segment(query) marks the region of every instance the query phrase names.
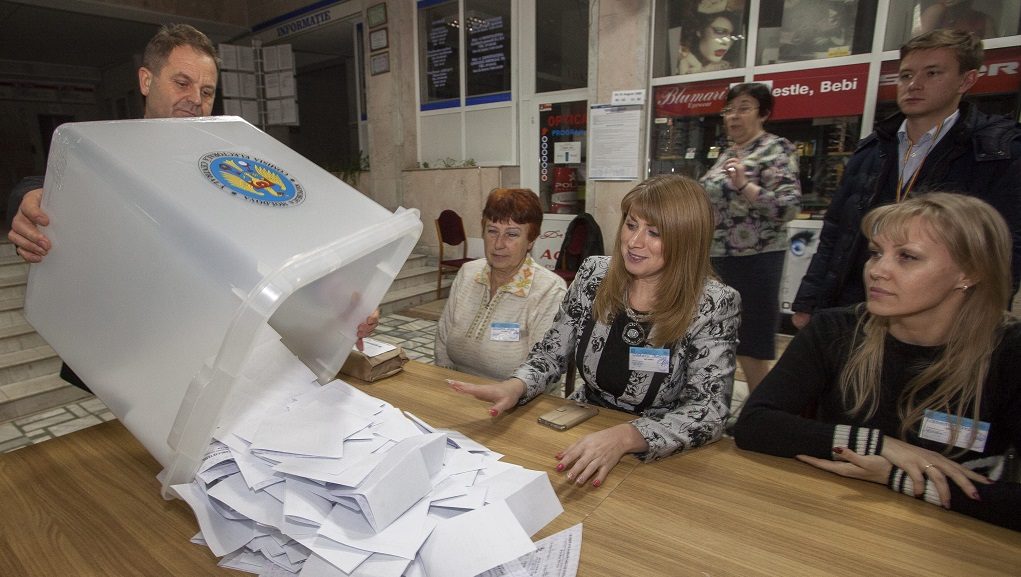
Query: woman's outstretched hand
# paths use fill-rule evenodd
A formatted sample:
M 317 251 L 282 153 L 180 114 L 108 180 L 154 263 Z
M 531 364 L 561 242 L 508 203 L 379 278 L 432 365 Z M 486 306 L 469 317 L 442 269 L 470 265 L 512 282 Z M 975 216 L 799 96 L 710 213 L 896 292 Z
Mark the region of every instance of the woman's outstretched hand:
M 489 414 L 494 417 L 515 406 L 524 394 L 526 388 L 524 382 L 517 378 L 513 378 L 496 384 L 482 385 L 449 379 L 447 381 L 451 388 L 457 392 L 470 395 L 480 400 L 492 403 L 489 409 Z
M 835 461 L 798 454 L 797 459 L 817 467 L 846 477 L 869 481 L 885 485 L 894 466 L 903 470 L 912 480 L 912 486 L 917 497 L 924 493 L 927 480 L 931 481 L 938 494 L 943 507 L 950 508 L 950 493 L 948 479 L 957 484 L 966 495 L 973 499 L 978 499 L 978 493 L 972 481 L 985 484 L 990 482 L 987 478 L 970 470 L 940 454 L 885 435 L 882 455 L 860 455 L 845 447 L 834 447 Z
M 627 422 L 607 429 L 586 435 L 555 456 L 559 462 L 555 469 L 559 472 L 566 472 L 567 480 L 580 485 L 585 484 L 591 479 L 593 487 L 599 487 L 612 469 L 625 454 L 648 451 L 648 444 L 635 427 Z

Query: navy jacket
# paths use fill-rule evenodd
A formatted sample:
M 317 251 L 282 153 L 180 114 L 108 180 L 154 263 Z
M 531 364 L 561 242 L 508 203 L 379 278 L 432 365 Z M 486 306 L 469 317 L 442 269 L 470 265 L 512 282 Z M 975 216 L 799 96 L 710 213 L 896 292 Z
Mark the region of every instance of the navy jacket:
M 843 180 L 826 213 L 818 247 L 792 306 L 793 311 L 810 313 L 816 310 L 865 301 L 862 273 L 867 254 L 867 242 L 860 230 L 861 219 L 871 208 L 895 202 L 899 160 L 897 132 L 905 116 L 898 113 L 877 123 L 875 132 L 860 142 L 845 170 Z M 1021 125 L 1007 117 L 986 115 L 967 102 L 962 102 L 958 120 L 930 153 L 921 167 L 911 195 L 935 191 L 958 192 L 979 198 L 991 204 L 1005 219 L 1013 236 L 1012 281 L 1015 292 L 1021 272 Z

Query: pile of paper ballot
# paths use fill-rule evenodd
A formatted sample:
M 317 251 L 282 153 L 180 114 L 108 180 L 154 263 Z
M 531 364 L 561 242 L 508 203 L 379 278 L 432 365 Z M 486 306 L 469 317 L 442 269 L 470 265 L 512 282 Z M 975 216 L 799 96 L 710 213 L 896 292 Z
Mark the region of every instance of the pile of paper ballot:
M 581 525 L 533 544 L 530 537 L 563 511 L 547 474 L 500 461 L 500 456 L 457 432 L 439 430 L 339 380 L 320 387 L 311 372 L 274 338 L 257 346 L 235 387 L 205 459 L 192 482 L 171 487 L 194 510 L 201 532 L 193 540 L 208 546 L 224 566 L 266 576 L 444 577 L 557 575 L 572 576 L 577 572 Z

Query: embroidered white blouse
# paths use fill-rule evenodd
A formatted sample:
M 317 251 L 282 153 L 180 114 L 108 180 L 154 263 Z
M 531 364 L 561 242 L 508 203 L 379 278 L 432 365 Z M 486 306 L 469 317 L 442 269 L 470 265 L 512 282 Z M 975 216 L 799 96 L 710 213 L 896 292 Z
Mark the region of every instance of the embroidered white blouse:
M 437 365 L 497 380 L 507 379 L 523 362 L 533 344 L 541 339 L 551 324 L 566 292 L 566 284 L 562 278 L 534 262 L 528 255 L 513 280 L 501 286 L 495 296 L 490 300 L 490 267 L 485 259 L 478 259 L 461 267 L 450 289 L 450 295 L 437 328 L 434 350 Z M 493 331 L 493 323 L 509 323 L 501 330 Z

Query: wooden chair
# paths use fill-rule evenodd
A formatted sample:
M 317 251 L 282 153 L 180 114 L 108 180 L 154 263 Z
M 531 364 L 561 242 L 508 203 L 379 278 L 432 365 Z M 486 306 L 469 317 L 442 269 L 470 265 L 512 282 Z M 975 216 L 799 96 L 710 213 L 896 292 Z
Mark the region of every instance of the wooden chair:
M 456 272 L 466 263 L 476 259 L 467 258 L 467 241 L 461 217 L 455 211 L 447 209 L 441 212 L 439 216 L 435 221 L 439 250 L 437 288 L 437 299 L 441 298 L 442 279 L 445 272 Z M 462 245 L 462 257 L 449 259 L 444 258 L 444 245 L 458 246 Z

